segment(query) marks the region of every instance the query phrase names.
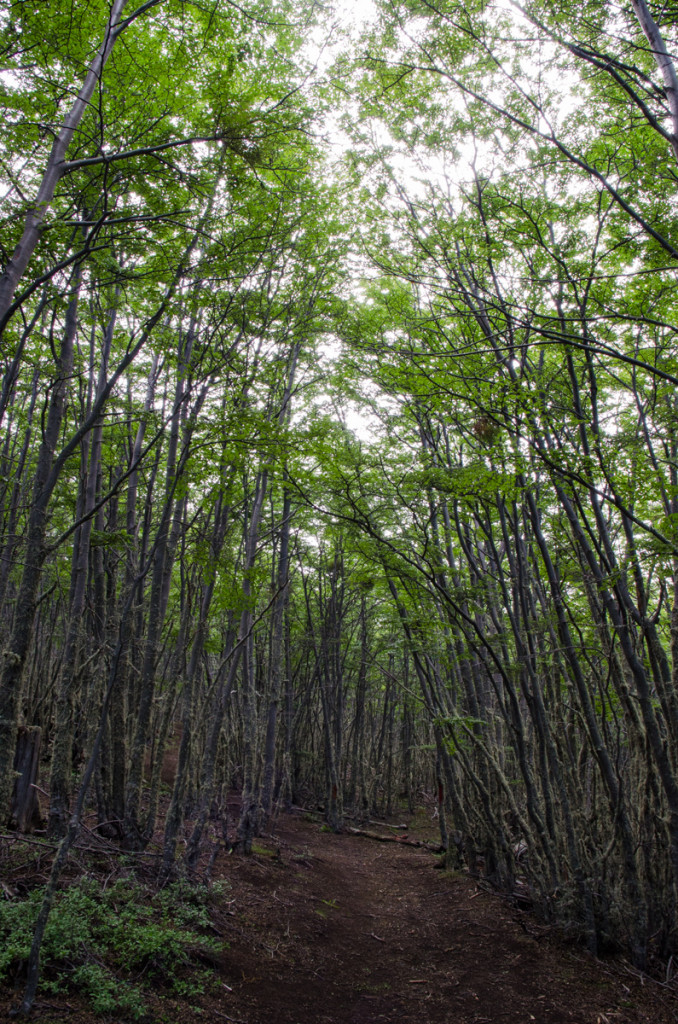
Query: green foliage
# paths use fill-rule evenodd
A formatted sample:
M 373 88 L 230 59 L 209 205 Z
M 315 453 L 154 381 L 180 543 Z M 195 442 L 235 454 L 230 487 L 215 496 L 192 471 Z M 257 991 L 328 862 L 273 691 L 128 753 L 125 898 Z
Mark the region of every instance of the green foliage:
M 47 925 L 41 954 L 43 991 L 54 993 L 75 990 L 84 994 L 97 1014 L 113 1013 L 136 1020 L 145 1014 L 145 994 L 151 982 L 175 995 L 192 997 L 202 993 L 209 978 L 209 969 L 196 967 L 197 960 L 218 953 L 222 944 L 203 935 L 210 922 L 209 908 L 210 892 L 204 887 L 194 887 L 181 880 L 154 894 L 133 879 L 121 879 L 102 892 L 96 880 L 87 878 L 58 893 Z M 20 970 L 29 953 L 34 925 L 42 898 L 42 890 L 35 890 L 26 898 L 0 903 L 0 979 L 6 980 Z
M 469 746 L 471 733 L 485 728 L 488 724 L 485 720 L 466 715 L 467 716 L 441 716 L 435 719 L 436 725 L 448 729 L 443 740 L 450 754 L 454 755 L 458 749 L 464 749 Z

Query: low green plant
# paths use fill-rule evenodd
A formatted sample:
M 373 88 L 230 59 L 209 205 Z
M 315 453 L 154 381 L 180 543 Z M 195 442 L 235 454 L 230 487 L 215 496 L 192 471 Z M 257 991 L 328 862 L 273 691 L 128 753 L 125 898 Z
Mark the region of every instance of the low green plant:
M 269 849 L 260 845 L 261 844 L 253 843 L 252 846 L 251 852 L 256 855 L 268 857 L 273 857 L 276 855 L 274 850 Z
M 156 893 L 131 878 L 121 879 L 103 891 L 93 878 L 84 878 L 58 893 L 45 932 L 41 954 L 41 991 L 51 994 L 75 989 L 86 996 L 96 1014 L 117 1014 L 138 1021 L 146 1011 L 144 993 L 151 983 L 181 997 L 193 997 L 203 992 L 212 972 L 204 967 L 196 969 L 197 962 L 216 956 L 223 944 L 202 934 L 210 924 L 209 902 L 223 894 L 223 885 L 209 890 L 181 880 Z M 43 893 L 37 889 L 24 898 L 0 902 L 0 981 L 20 976 L 29 952 L 34 926 Z
M 72 974 L 72 986 L 87 997 L 94 1012 L 101 1015 L 116 1013 L 132 1020 L 138 1020 L 145 1016 L 146 1008 L 142 988 L 129 982 L 123 984 L 104 966 L 93 961 L 76 967 Z

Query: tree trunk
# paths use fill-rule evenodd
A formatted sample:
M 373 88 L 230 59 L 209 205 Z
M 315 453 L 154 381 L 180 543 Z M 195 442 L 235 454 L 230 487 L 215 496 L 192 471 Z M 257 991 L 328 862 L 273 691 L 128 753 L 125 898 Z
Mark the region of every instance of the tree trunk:
M 26 269 L 40 237 L 41 230 L 59 181 L 66 169 L 65 157 L 80 123 L 87 110 L 117 38 L 125 26 L 120 19 L 128 0 L 113 0 L 103 39 L 95 56 L 91 63 L 75 101 L 64 121 L 53 145 L 37 194 L 26 215 L 22 236 L 0 279 L 0 337 L 12 312 L 12 303 L 16 288 Z
M 76 268 L 57 368 L 57 376 L 50 393 L 48 412 L 34 477 L 27 535 L 25 563 L 16 604 L 14 625 L 7 649 L 2 653 L 2 670 L 0 676 L 0 817 L 7 814 L 13 783 L 11 767 L 13 762 L 23 670 L 32 636 L 37 594 L 46 553 L 45 541 L 48 503 L 58 478 L 54 471 L 53 462 L 65 407 L 67 387 L 72 372 L 81 272 Z

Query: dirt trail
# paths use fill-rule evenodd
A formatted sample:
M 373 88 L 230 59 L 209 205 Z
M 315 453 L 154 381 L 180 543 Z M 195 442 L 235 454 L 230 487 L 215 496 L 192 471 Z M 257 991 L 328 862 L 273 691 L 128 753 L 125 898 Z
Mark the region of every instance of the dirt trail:
M 364 1024 L 382 1022 L 405 1024 L 594 1024 L 667 1024 L 676 1020 L 678 1005 L 668 992 L 649 984 L 643 986 L 620 964 L 600 964 L 558 941 L 545 929 L 463 875 L 450 876 L 434 870 L 431 852 L 393 843 L 381 844 L 359 836 L 323 834 L 318 825 L 283 815 L 261 853 L 249 859 L 228 858 L 221 873 L 232 881 L 234 902 L 223 927 L 230 946 L 223 962 L 225 993 L 211 1004 L 216 1018 L 245 1021 L 249 1024 Z
M 678 1019 L 678 984 L 671 989 L 640 979 L 622 960 L 595 961 L 468 876 L 433 870 L 437 860 L 429 850 L 347 834 L 333 835 L 300 815 L 281 815 L 270 834 L 258 840 L 253 856 L 218 854 L 212 877 L 228 883 L 213 915 L 213 929 L 228 945 L 210 964 L 217 971 L 204 993 L 180 999 L 166 991 L 149 992 L 145 1024 L 351 1024 L 674 1024 Z M 72 993 L 39 1000 L 33 1016 L 42 1024 L 121 1024 L 120 1017 L 96 1017 L 85 1001 Z M 432 836 L 432 822 L 420 817 L 410 827 L 410 837 L 420 839 Z M 0 998 L 0 1019 L 15 997 L 7 991 Z M 387 834 L 386 826 L 369 826 Z

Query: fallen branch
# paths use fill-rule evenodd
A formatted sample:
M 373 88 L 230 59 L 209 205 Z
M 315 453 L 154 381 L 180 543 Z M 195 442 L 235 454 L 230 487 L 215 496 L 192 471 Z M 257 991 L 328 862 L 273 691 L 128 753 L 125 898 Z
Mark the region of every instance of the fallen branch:
M 302 807 L 298 805 L 292 805 L 290 809 L 294 812 L 311 815 L 324 819 L 325 812 L 320 810 Z M 371 819 L 367 819 L 367 824 L 376 825 L 380 827 L 396 830 L 405 830 L 409 827 L 405 824 L 391 824 L 384 822 Z M 354 820 L 365 821 L 360 815 L 352 814 L 344 812 L 343 817 Z
M 402 836 L 384 835 L 370 831 L 351 827 L 347 827 L 346 831 L 351 834 L 368 838 L 380 842 L 394 843 L 398 845 L 405 845 L 418 848 L 424 848 L 436 852 L 442 852 L 440 847 L 425 841 L 416 840 L 410 839 L 406 836 Z
M 47 850 L 52 850 L 56 849 L 58 844 L 44 840 L 33 838 L 29 838 L 24 835 L 16 833 L 0 833 L 0 840 L 5 840 L 11 842 L 20 842 L 41 847 Z
M 296 805 L 292 805 L 291 810 L 298 813 L 307 814 L 313 815 L 319 817 L 324 817 L 324 812 L 308 808 L 306 808 Z

